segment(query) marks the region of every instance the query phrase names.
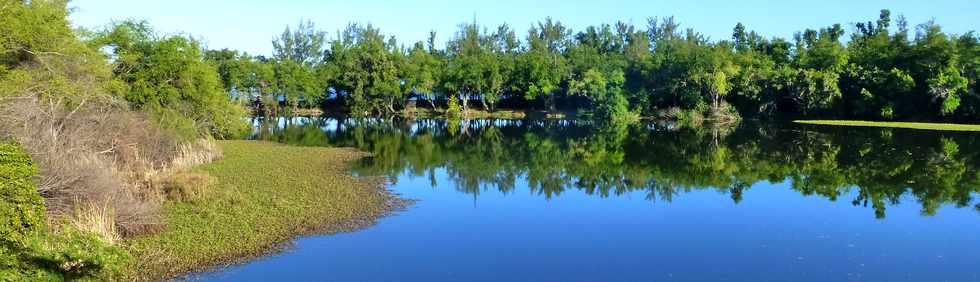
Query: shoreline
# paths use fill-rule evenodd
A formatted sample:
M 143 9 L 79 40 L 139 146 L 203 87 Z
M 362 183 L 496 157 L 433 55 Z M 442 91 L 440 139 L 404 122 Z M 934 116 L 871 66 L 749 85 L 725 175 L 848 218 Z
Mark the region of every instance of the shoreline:
M 893 128 L 898 128 L 924 130 L 947 131 L 974 132 L 980 131 L 980 124 L 937 123 L 923 122 L 894 122 L 872 121 L 850 120 L 794 120 L 793 123 L 800 124 L 814 125 L 831 126 L 860 127 Z
M 324 236 L 356 231 L 373 226 L 380 219 L 397 213 L 413 203 L 388 190 L 381 177 L 357 177 L 350 174 L 351 164 L 369 154 L 350 148 L 300 147 L 260 141 L 219 141 L 226 158 L 194 168 L 194 172 L 208 173 L 215 180 L 207 195 L 196 201 L 165 204 L 164 215 L 168 228 L 160 233 L 134 238 L 123 244 L 134 255 L 135 261 L 128 268 L 128 280 L 163 280 L 194 276 L 249 262 L 253 259 L 285 251 L 296 239 L 307 236 Z M 267 185 L 271 181 L 279 185 Z

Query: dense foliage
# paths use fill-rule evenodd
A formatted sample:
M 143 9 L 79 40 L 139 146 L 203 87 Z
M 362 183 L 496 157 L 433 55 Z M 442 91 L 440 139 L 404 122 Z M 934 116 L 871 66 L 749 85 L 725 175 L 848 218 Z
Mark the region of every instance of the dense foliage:
M 30 158 L 21 150 L 12 144 L 0 143 L 0 184 L 0 218 L 0 242 L 3 246 L 3 263 L 6 267 L 11 262 L 6 258 L 12 254 L 6 253 L 15 246 L 24 244 L 29 231 L 42 227 L 44 212 L 42 199 L 36 190 L 32 177 L 37 173 L 37 169 L 31 162 Z
M 462 24 L 442 51 L 435 47 L 435 31 L 428 40 L 405 47 L 370 25 L 352 24 L 329 43 L 324 43 L 324 33 L 316 31 L 311 23 L 302 23 L 297 32 L 286 31 L 275 43 L 277 57 L 270 59 L 224 50 L 214 59 L 221 66 L 234 66 L 221 70 L 227 85 L 275 97 L 250 96 L 255 103 L 315 106 L 339 106 L 356 115 L 386 115 L 424 105 L 434 109 L 447 107 L 453 99 L 465 111 L 476 101 L 486 112 L 505 107 L 527 110 L 577 111 L 605 119 L 625 118 L 636 115 L 681 118 L 696 116 L 725 120 L 740 117 L 825 117 L 888 120 L 977 120 L 980 116 L 980 97 L 977 93 L 980 46 L 976 34 L 949 35 L 932 21 L 911 28 L 902 16 L 894 24 L 889 10 L 883 10 L 876 21 L 857 23 L 848 29 L 839 24 L 799 32 L 791 40 L 763 37 L 739 23 L 733 30 L 731 39 L 712 41 L 692 29 L 683 30 L 675 18 L 649 19 L 645 28 L 622 22 L 592 26 L 577 32 L 550 18 L 533 25 L 522 39 L 506 23 L 493 30 L 475 23 Z
M 68 3 L 62 0 L 0 0 L 0 142 L 16 141 L 17 145 L 0 144 L 0 281 L 49 281 L 83 279 L 108 280 L 128 263 L 128 254 L 116 243 L 119 237 L 141 234 L 160 227 L 159 198 L 152 186 L 153 179 L 165 177 L 164 171 L 182 165 L 174 161 L 196 149 L 181 142 L 208 136 L 236 137 L 249 128 L 243 119 L 245 112 L 222 90 L 217 71 L 204 57 L 202 48 L 191 38 L 179 36 L 157 37 L 145 23 L 123 22 L 97 33 L 73 29 L 68 20 Z
M 222 82 L 214 66 L 204 60 L 204 53 L 196 40 L 182 36 L 168 36 L 158 37 L 146 22 L 127 21 L 115 24 L 103 31 L 94 35 L 89 41 L 94 47 L 111 50 L 111 58 L 114 77 L 123 82 L 125 87 L 123 96 L 133 109 L 147 112 L 154 116 L 164 127 L 172 129 L 191 137 L 201 134 L 209 134 L 217 137 L 226 138 L 241 136 L 247 129 L 247 125 L 243 123 L 244 109 L 233 103 L 222 87 Z
M 101 103 L 116 96 L 126 101 L 132 109 L 151 115 L 164 127 L 179 131 L 187 136 L 213 135 L 219 137 L 238 137 L 247 127 L 241 120 L 245 110 L 232 103 L 221 87 L 222 82 L 213 66 L 204 60 L 203 51 L 196 40 L 183 36 L 157 36 L 145 22 L 120 22 L 98 33 L 84 32 L 87 42 L 80 39 L 67 21 L 68 11 L 65 1 L 30 1 L 4 0 L 0 8 L 0 97 L 14 97 L 37 96 L 74 106 L 98 99 Z
M 90 278 L 105 278 L 121 271 L 120 267 L 129 259 L 128 254 L 117 247 L 112 247 L 99 240 L 96 236 L 68 228 L 57 232 L 51 231 L 45 222 L 44 205 L 33 180 L 38 170 L 27 154 L 16 145 L 8 143 L 0 143 L 0 281 L 55 280 Z

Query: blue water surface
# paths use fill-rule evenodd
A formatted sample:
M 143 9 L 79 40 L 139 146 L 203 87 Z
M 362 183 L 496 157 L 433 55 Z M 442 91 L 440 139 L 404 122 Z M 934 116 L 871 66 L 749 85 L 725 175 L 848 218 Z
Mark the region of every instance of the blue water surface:
M 775 126 L 776 135 L 756 136 L 761 129 L 745 124 L 731 132 L 710 132 L 685 138 L 684 128 L 659 131 L 660 126 L 629 128 L 608 139 L 602 132 L 566 132 L 567 125 L 556 125 L 562 129 L 505 128 L 489 139 L 504 143 L 498 157 L 475 151 L 440 158 L 436 153 L 487 143 L 473 141 L 488 124 L 475 126 L 466 131 L 448 126 L 427 131 L 418 124 L 345 125 L 349 132 L 372 131 L 371 127 L 384 126 L 381 134 L 350 137 L 335 120 L 319 122 L 326 144 L 357 147 L 374 152 L 376 158 L 359 165 L 352 173 L 388 176 L 391 190 L 416 203 L 366 229 L 350 233 L 300 238 L 290 250 L 244 264 L 188 277 L 210 281 L 980 281 L 980 207 L 974 199 L 978 193 L 974 138 L 971 134 L 942 134 L 914 131 L 837 131 L 818 128 Z M 551 139 L 560 161 L 547 162 L 514 145 Z M 678 149 L 673 153 L 655 152 L 669 165 L 659 165 L 644 153 L 656 146 L 681 147 L 671 142 L 706 144 L 703 150 Z M 550 188 L 532 169 L 552 163 L 565 181 Z M 700 160 L 716 156 L 686 173 L 673 174 L 676 159 Z M 782 164 L 787 168 L 744 172 L 745 164 Z M 398 134 L 401 140 L 435 140 L 430 142 L 381 142 L 384 137 Z M 652 178 L 633 182 L 635 171 L 654 171 Z M 590 159 L 601 151 L 623 153 L 597 161 Z M 778 155 L 792 150 L 768 143 L 802 147 L 800 154 Z M 595 178 L 616 184 L 609 189 L 599 189 Z M 730 175 L 731 187 L 711 184 Z M 836 150 L 835 155 L 821 159 L 812 156 Z M 871 152 L 853 143 L 873 143 Z M 423 158 L 428 160 L 401 164 L 399 160 Z M 807 184 L 834 183 L 810 189 Z M 851 155 L 864 154 L 857 165 Z M 636 132 L 655 132 L 646 138 Z M 737 166 L 716 165 L 725 162 L 741 164 Z M 843 174 L 835 181 L 821 180 Z M 609 173 L 597 175 L 589 168 Z

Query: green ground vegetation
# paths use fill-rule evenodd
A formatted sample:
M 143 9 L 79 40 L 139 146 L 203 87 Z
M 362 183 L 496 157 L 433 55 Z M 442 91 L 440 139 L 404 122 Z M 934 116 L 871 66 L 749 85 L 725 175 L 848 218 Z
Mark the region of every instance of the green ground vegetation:
M 893 120 L 977 121 L 980 117 L 980 38 L 975 33 L 949 34 L 933 21 L 915 26 L 883 9 L 872 21 L 802 30 L 791 39 L 766 38 L 737 23 L 730 39 L 711 40 L 692 29 L 683 29 L 675 18 L 650 18 L 643 27 L 624 22 L 601 24 L 574 31 L 560 21 L 548 18 L 531 25 L 525 34 L 506 24 L 490 29 L 475 22 L 462 24 L 441 49 L 434 31 L 426 41 L 405 45 L 370 24 L 351 24 L 331 37 L 309 21 L 287 29 L 274 39 L 272 56 L 255 56 L 232 50 L 206 50 L 199 39 L 183 34 L 160 34 L 147 21 L 120 21 L 96 30 L 74 29 L 67 0 L 0 0 L 0 138 L 18 143 L 3 150 L 27 152 L 4 160 L 4 183 L 3 230 L 0 277 L 55 279 L 104 277 L 125 258 L 111 242 L 131 249 L 137 269 L 152 277 L 165 277 L 256 254 L 314 226 L 329 226 L 328 231 L 341 230 L 339 223 L 380 214 L 388 198 L 367 183 L 345 175 L 343 165 L 360 155 L 354 151 L 287 147 L 263 143 L 223 142 L 228 159 L 190 171 L 199 175 L 161 181 L 197 183 L 198 187 L 163 191 L 168 200 L 160 202 L 154 181 L 142 176 L 168 173 L 183 146 L 200 138 L 235 139 L 249 133 L 246 107 L 265 114 L 294 115 L 308 109 L 338 110 L 353 115 L 387 116 L 403 112 L 411 104 L 451 117 L 484 112 L 489 117 L 533 112 L 574 113 L 622 124 L 642 116 L 663 116 L 684 120 L 788 117 Z M 105 207 L 91 226 L 76 232 L 53 215 L 69 218 L 89 206 Z M 49 204 L 40 207 L 31 187 Z M 52 180 L 80 179 L 70 183 Z
M 899 122 L 864 121 L 846 120 L 798 120 L 793 122 L 804 124 L 823 125 L 846 126 L 869 127 L 900 128 L 921 129 L 930 130 L 953 131 L 980 131 L 980 124 L 964 124 L 942 123 Z
M 348 169 L 349 162 L 365 157 L 364 153 L 351 149 L 301 147 L 254 141 L 226 141 L 219 143 L 225 154 L 225 159 L 196 168 L 193 172 L 210 175 L 214 183 L 200 195 L 189 200 L 168 202 L 164 208 L 167 229 L 161 233 L 134 239 L 127 243 L 138 264 L 130 268 L 138 278 L 156 279 L 173 277 L 190 271 L 203 270 L 226 263 L 232 263 L 267 253 L 300 234 L 341 232 L 353 230 L 371 223 L 380 216 L 390 211 L 394 204 L 394 198 L 386 192 L 379 181 L 350 175 Z

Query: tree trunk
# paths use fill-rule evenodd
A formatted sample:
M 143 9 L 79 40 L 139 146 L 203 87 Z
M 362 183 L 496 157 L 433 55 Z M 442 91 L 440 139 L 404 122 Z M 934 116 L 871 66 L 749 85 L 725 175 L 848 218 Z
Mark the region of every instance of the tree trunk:
M 432 99 L 426 99 L 430 105 L 431 108 L 434 112 L 436 109 L 435 102 L 435 98 L 433 95 Z
M 552 96 L 554 95 L 547 95 L 545 99 L 546 106 L 547 110 L 548 108 L 549 114 L 556 111 L 556 106 L 555 97 Z
M 719 97 L 718 92 L 714 91 L 713 92 L 713 103 L 714 111 L 716 111 L 716 113 L 719 109 Z

